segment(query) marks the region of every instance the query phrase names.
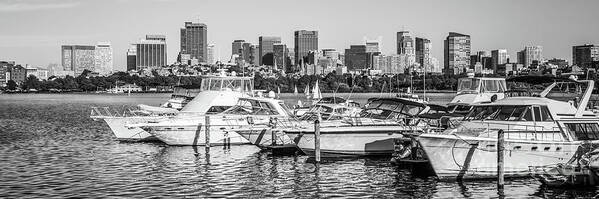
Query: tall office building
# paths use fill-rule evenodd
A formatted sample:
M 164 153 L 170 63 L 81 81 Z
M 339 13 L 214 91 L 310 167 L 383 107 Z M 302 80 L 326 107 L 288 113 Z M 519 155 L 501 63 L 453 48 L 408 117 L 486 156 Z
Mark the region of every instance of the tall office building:
M 108 42 L 98 42 L 95 48 L 95 70 L 102 75 L 107 75 L 111 74 L 114 70 L 113 65 L 113 50 L 110 43 Z
M 251 44 L 250 47 L 250 64 L 255 64 L 253 65 L 259 64 L 260 57 L 259 54 L 259 45 L 253 44 Z
M 181 55 L 185 54 L 189 55 L 191 59 L 197 59 L 201 62 L 207 62 L 207 45 L 208 47 L 207 38 L 207 26 L 203 23 L 199 23 L 185 22 L 185 27 L 180 29 L 180 40 L 181 38 L 180 47 L 180 53 Z
M 431 64 L 431 53 L 432 45 L 430 40 L 425 38 L 416 37 L 415 54 L 416 58 L 416 62 L 420 64 L 421 67 L 426 67 L 427 72 L 428 71 L 432 71 Z
M 299 60 L 303 59 L 304 57 L 308 55 L 308 52 L 313 51 L 318 51 L 318 31 L 299 30 L 294 32 L 294 50 L 296 61 L 295 65 L 296 64 L 297 66 L 300 62 Z
M 519 63 L 524 65 L 524 67 L 531 68 L 537 68 L 539 64 L 543 61 L 542 54 L 543 49 L 542 46 L 526 46 L 525 49 L 517 53 L 518 64 Z
M 263 58 L 266 54 L 271 53 L 273 53 L 273 45 L 281 43 L 281 39 L 280 37 L 268 36 L 260 36 L 259 39 L 259 58 L 258 56 L 259 61 L 259 65 L 263 65 Z
M 146 38 L 134 44 L 135 46 L 135 70 L 139 70 L 150 67 L 159 67 L 167 65 L 167 52 L 166 39 L 164 35 L 147 35 Z
M 367 69 L 370 67 L 369 62 L 369 53 L 366 52 L 366 45 L 351 45 L 349 49 L 345 49 L 345 64 L 348 68 L 348 70 L 352 70 Z
M 492 63 L 492 68 L 494 72 L 494 73 L 498 73 L 498 69 L 497 66 L 508 63 L 508 53 L 506 49 L 499 49 L 497 50 L 493 50 L 491 51 Z
M 237 54 L 238 55 L 241 57 L 243 57 L 243 45 L 245 42 L 245 40 L 234 40 L 232 43 L 232 51 L 231 55 Z
M 127 51 L 127 59 L 126 71 L 129 71 L 136 70 L 136 64 L 137 50 L 137 46 L 134 44 L 132 44 Z
M 585 45 L 575 46 L 572 47 L 572 65 L 576 65 L 583 68 L 595 68 L 599 67 L 599 46 L 596 45 L 586 44 Z
M 460 74 L 466 72 L 470 65 L 471 41 L 470 36 L 468 35 L 452 32 L 451 31 L 444 41 L 444 50 L 445 74 Z
M 76 77 L 81 74 L 84 70 L 95 71 L 95 46 L 77 45 L 64 45 L 61 47 L 62 51 L 62 60 L 61 58 L 63 69 L 66 71 L 73 71 Z
M 273 46 L 273 50 L 274 62 L 273 64 L 277 70 L 284 70 L 286 73 L 291 72 L 289 68 L 285 67 L 290 64 L 285 62 L 287 62 L 289 52 L 286 44 L 275 44 Z
M 399 31 L 401 32 L 397 32 L 397 54 L 415 55 L 414 40 L 411 35 L 409 31 Z
M 242 44 L 242 51 L 241 56 L 243 60 L 247 63 L 252 63 L 251 56 L 251 43 L 246 42 Z
M 215 58 L 215 44 L 209 44 L 207 47 L 207 61 L 206 59 L 207 64 L 215 64 L 217 60 Z

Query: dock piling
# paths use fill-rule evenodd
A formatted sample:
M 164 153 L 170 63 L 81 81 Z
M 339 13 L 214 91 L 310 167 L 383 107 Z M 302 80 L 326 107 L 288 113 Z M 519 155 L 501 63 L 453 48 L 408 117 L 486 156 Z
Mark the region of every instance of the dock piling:
M 210 148 L 210 116 L 205 116 L 205 146 L 206 148 Z
M 271 129 L 271 144 L 272 146 L 276 146 L 277 144 L 276 135 L 277 119 L 278 118 L 271 117 L 272 124 Z
M 497 167 L 498 179 L 497 183 L 498 187 L 498 190 L 502 191 L 504 187 L 504 149 L 505 151 L 504 141 L 505 137 L 503 129 L 498 131 L 497 150 Z
M 314 121 L 315 135 L 315 159 L 317 163 L 319 163 L 321 158 L 320 143 L 320 119 L 318 119 Z

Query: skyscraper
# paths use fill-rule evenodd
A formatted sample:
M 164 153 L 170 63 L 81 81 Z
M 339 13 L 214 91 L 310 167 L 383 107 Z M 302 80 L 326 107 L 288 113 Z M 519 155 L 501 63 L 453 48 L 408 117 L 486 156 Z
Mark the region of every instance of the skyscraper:
M 274 65 L 277 70 L 284 70 L 286 73 L 291 72 L 286 66 L 290 64 L 288 63 L 286 63 L 288 58 L 288 49 L 286 44 L 275 44 L 274 43 L 273 48 L 274 54 L 273 52 L 274 58 Z
M 318 31 L 299 30 L 294 32 L 294 43 L 295 45 L 294 50 L 296 61 L 295 65 L 296 64 L 297 66 L 300 62 L 299 60 L 303 59 L 304 57 L 308 55 L 308 52 L 313 51 L 318 51 Z
M 268 36 L 260 36 L 259 39 L 259 65 L 263 65 L 264 64 L 263 61 L 264 56 L 269 53 L 273 53 L 273 44 L 276 44 L 281 43 L 281 39 L 280 37 Z
M 197 59 L 201 62 L 207 62 L 207 26 L 203 23 L 199 23 L 185 22 L 185 27 L 180 30 L 181 41 L 180 54 L 189 54 L 191 59 Z
M 432 45 L 430 40 L 425 38 L 416 37 L 415 54 L 416 58 L 416 62 L 420 64 L 421 67 L 426 67 L 426 70 L 430 72 L 432 70 L 430 64 L 431 66 L 431 51 Z
M 134 44 L 133 43 L 127 51 L 127 62 L 126 71 L 129 71 L 136 70 L 136 64 L 137 50 L 137 46 Z
M 348 70 L 353 70 L 366 69 L 370 67 L 369 62 L 369 53 L 366 52 L 366 46 L 364 45 L 351 45 L 349 49 L 345 49 L 345 64 L 348 68 Z
M 445 73 L 448 74 L 460 74 L 466 72 L 466 69 L 468 69 L 470 64 L 471 40 L 469 35 L 462 34 L 454 32 L 450 32 L 446 38 L 444 42 L 444 51 Z
M 572 48 L 572 65 L 576 65 L 583 68 L 587 68 L 591 67 L 595 68 L 599 67 L 599 46 L 588 44 L 584 44 L 586 45 L 574 46 Z
M 231 55 L 236 54 L 240 56 L 241 57 L 243 57 L 243 45 L 245 42 L 245 40 L 234 40 L 232 43 L 232 51 Z
M 523 50 L 517 53 L 518 57 L 518 63 L 520 63 L 524 65 L 524 67 L 530 68 L 534 68 L 538 67 L 543 58 L 542 53 L 543 49 L 542 46 L 526 46 Z M 532 63 L 536 63 L 536 65 L 534 64 Z
M 110 43 L 108 42 L 98 42 L 95 48 L 95 68 L 96 72 L 98 72 L 103 75 L 108 75 L 113 72 L 114 68 L 113 67 L 113 50 Z
M 506 49 L 500 49 L 496 50 L 492 50 L 491 52 L 492 62 L 492 68 L 494 72 L 494 73 L 498 73 L 498 69 L 497 66 L 500 65 L 508 63 L 508 53 Z
M 215 44 L 209 44 L 207 47 L 207 64 L 215 64 L 217 60 L 215 58 Z
M 380 47 L 380 43 L 381 43 L 379 39 L 375 40 L 370 40 L 366 39 L 365 42 L 366 48 L 366 52 L 371 53 L 381 52 Z
M 80 75 L 84 70 L 95 71 L 95 46 L 77 45 L 64 45 L 61 47 L 62 51 L 62 66 L 65 71 L 73 71 L 76 76 Z
M 252 63 L 251 54 L 251 43 L 246 42 L 242 44 L 242 51 L 241 56 L 243 60 L 247 63 Z
M 167 54 L 166 37 L 163 35 L 146 35 L 146 39 L 142 40 L 135 44 L 135 56 L 136 60 L 135 65 L 135 70 L 139 70 L 150 67 L 156 67 L 165 66 L 167 63 Z
M 259 45 L 253 44 L 252 45 L 251 43 L 249 52 L 250 54 L 250 64 L 255 64 L 253 65 L 259 64 L 260 57 L 259 54 Z
M 414 40 L 411 35 L 409 31 L 399 31 L 401 32 L 397 32 L 397 54 L 415 55 Z

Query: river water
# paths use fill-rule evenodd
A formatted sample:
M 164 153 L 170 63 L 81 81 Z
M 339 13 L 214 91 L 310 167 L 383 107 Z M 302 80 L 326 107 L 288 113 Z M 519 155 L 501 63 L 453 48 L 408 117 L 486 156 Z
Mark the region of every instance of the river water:
M 115 141 L 106 123 L 90 120 L 89 115 L 91 106 L 131 107 L 139 103 L 157 105 L 169 98 L 169 94 L 134 94 L 130 96 L 102 94 L 0 94 L 0 198 L 124 197 L 214 197 L 273 198 L 287 197 L 300 198 L 356 197 L 447 198 L 485 198 L 498 196 L 494 180 L 458 183 L 440 182 L 432 178 L 422 178 L 411 174 L 409 169 L 391 165 L 386 158 L 366 158 L 331 160 L 316 165 L 305 156 L 274 156 L 251 145 L 233 146 L 229 149 L 214 146 L 208 151 L 203 147 L 173 147 L 158 143 L 132 143 Z M 520 179 L 506 182 L 505 193 L 507 197 L 591 197 L 597 195 L 596 189 L 559 190 L 546 188 L 534 179 Z M 426 94 L 434 102 L 444 103 L 451 99 L 452 94 Z M 378 94 L 354 94 L 352 98 L 362 103 L 369 97 L 378 97 Z M 298 103 L 292 95 L 284 95 L 285 102 Z

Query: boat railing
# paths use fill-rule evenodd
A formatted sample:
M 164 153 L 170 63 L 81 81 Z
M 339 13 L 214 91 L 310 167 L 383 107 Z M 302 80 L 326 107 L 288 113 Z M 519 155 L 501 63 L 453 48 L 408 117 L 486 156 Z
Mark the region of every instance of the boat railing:
M 91 109 L 90 118 L 97 119 L 116 117 L 134 117 L 149 116 L 153 115 L 151 113 L 141 110 L 126 108 L 120 109 L 108 107 L 91 107 Z
M 531 124 L 522 124 L 506 123 L 487 121 L 470 121 L 469 124 L 476 127 L 470 127 L 470 125 L 461 125 L 455 128 L 455 133 L 459 135 L 462 134 L 470 135 L 478 137 L 497 138 L 497 133 L 502 129 L 506 138 L 507 139 L 518 140 L 541 141 L 566 141 L 567 139 L 558 126 L 547 126 Z

